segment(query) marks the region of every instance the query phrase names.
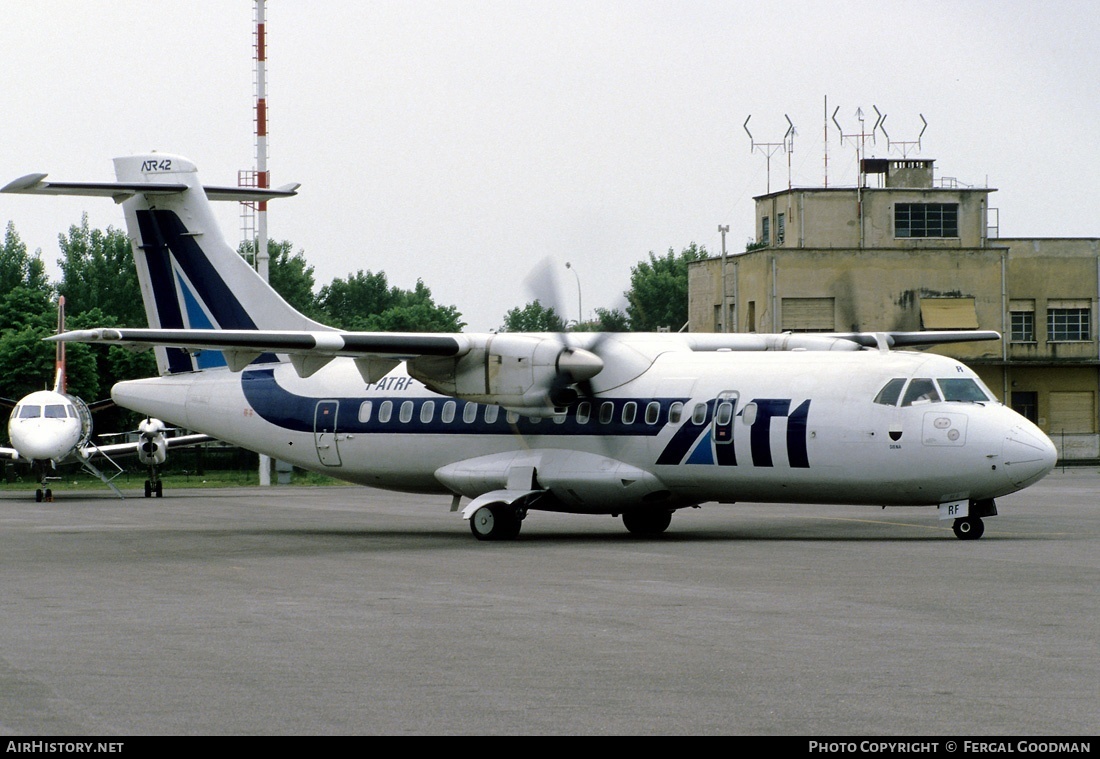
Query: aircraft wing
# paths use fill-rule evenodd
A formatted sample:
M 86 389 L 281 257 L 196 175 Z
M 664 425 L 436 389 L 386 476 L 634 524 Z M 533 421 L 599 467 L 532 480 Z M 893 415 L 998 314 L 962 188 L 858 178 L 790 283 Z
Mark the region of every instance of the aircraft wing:
M 17 450 L 13 448 L 5 447 L 0 447 L 0 459 L 16 459 L 20 457 Z
M 137 453 L 143 442 L 142 440 L 132 442 L 103 445 L 86 445 L 80 452 L 83 458 L 88 459 L 98 456 L 114 457 Z M 203 434 L 190 434 L 164 438 L 164 442 L 168 449 L 183 447 L 209 442 L 215 442 L 216 438 Z

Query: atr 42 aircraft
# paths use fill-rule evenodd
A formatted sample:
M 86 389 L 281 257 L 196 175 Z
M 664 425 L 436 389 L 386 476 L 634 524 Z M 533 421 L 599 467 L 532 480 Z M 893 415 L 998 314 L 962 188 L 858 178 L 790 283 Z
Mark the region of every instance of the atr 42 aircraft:
M 202 186 L 193 163 L 181 157 L 156 153 L 115 159 L 117 183 L 48 183 L 43 174 L 25 176 L 4 187 L 5 192 L 102 195 L 123 203 L 150 329 L 98 329 L 61 334 L 59 340 L 155 346 L 161 377 L 116 384 L 112 397 L 123 406 L 349 482 L 411 492 L 448 494 L 461 513 L 478 539 L 513 539 L 531 510 L 620 515 L 631 533 L 664 532 L 674 511 L 711 502 L 825 503 L 936 507 L 962 540 L 981 537 L 984 518 L 998 513 L 993 499 L 1029 486 L 1053 469 L 1057 451 L 1042 430 L 998 402 L 969 367 L 947 357 L 898 349 L 954 341 L 1000 339 L 996 332 L 797 334 L 408 334 L 341 332 L 306 318 L 281 299 L 224 240 L 215 223 L 209 199 L 266 200 L 296 194 L 296 184 L 272 191 Z
M 32 392 L 16 402 L 8 423 L 8 433 L 12 448 L 0 448 L 0 458 L 29 461 L 41 486 L 36 491 L 36 501 L 53 501 L 53 492 L 48 485 L 49 479 L 57 479 L 56 470 L 60 464 L 75 462 L 100 479 L 121 498 L 122 494 L 109 477 L 91 463 L 93 458 L 104 458 L 121 471 L 111 457 L 135 453 L 140 463 L 149 467 L 150 477 L 145 483 L 145 497 L 162 496 L 163 488 L 157 473 L 157 466 L 165 462 L 168 448 L 194 444 L 211 440 L 208 435 L 189 435 L 169 438 L 164 423 L 158 419 L 148 417 L 139 424 L 138 440 L 134 442 L 101 446 L 92 443 L 92 413 L 88 404 L 78 397 L 68 393 L 64 342 L 58 342 L 54 389 Z M 59 297 L 58 333 L 64 333 L 64 297 Z

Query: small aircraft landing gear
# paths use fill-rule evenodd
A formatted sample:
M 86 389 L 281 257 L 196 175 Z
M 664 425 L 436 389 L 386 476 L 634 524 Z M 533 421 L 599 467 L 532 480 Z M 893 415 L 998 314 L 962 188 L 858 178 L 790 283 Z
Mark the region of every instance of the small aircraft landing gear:
M 954 520 L 953 526 L 953 530 L 957 538 L 961 540 L 976 540 L 982 537 L 984 533 L 984 523 L 980 517 L 968 517 Z
M 663 533 L 671 523 L 672 513 L 668 508 L 656 507 L 640 507 L 626 511 L 622 515 L 624 525 L 630 533 L 642 536 L 649 536 Z
M 522 518 L 521 510 L 514 506 L 502 503 L 493 503 L 480 507 L 470 516 L 470 524 L 473 535 L 480 540 L 511 540 L 519 536 Z
M 154 495 L 159 498 L 163 496 L 163 488 L 162 483 L 158 478 L 156 481 L 148 480 L 145 481 L 144 490 L 144 496 L 148 498 Z

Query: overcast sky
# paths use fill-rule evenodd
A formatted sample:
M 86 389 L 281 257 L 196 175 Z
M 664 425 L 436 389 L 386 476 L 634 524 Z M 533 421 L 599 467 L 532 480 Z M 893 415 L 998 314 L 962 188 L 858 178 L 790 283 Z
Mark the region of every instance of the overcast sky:
M 873 126 L 877 107 L 893 142 L 914 142 L 927 119 L 919 156 L 936 160 L 938 175 L 994 189 L 1002 236 L 1100 237 L 1100 97 L 1100 13 L 1086 0 L 971 2 L 652 1 L 546 0 L 307 2 L 271 0 L 267 3 L 269 150 L 273 185 L 301 182 L 299 197 L 269 204 L 269 235 L 304 251 L 319 286 L 361 270 L 385 271 L 392 284 L 411 289 L 422 278 L 440 304 L 456 306 L 472 330 L 496 329 L 509 309 L 532 299 L 525 276 L 547 258 L 559 275 L 560 309 L 568 320 L 583 310 L 620 305 L 633 264 L 694 242 L 720 253 L 719 225 L 730 225 L 726 248 L 739 252 L 753 233 L 753 197 L 768 191 L 767 159 L 741 127 L 746 118 L 757 142 L 780 143 L 790 117 L 796 128 L 793 153 L 772 155 L 770 188 L 823 185 L 838 186 L 856 183 L 854 140 L 842 141 L 830 119 L 825 142 L 826 104 L 848 134 Z M 0 185 L 30 172 L 47 172 L 53 180 L 111 181 L 113 157 L 156 150 L 190 157 L 206 184 L 235 184 L 238 170 L 254 167 L 252 0 L 39 0 L 0 4 Z M 122 211 L 108 200 L 0 195 L 0 225 L 12 221 L 32 252 L 38 248 L 56 278 L 57 236 L 87 212 L 93 227 L 123 227 Z M 238 209 L 219 203 L 225 234 L 235 244 L 241 235 Z M 867 155 L 901 157 L 880 132 Z

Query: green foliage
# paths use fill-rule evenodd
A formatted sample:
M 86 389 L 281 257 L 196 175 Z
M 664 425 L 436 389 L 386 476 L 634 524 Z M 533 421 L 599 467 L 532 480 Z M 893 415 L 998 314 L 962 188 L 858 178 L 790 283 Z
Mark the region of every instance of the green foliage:
M 632 331 L 656 331 L 665 327 L 676 333 L 688 320 L 688 263 L 709 257 L 706 250 L 693 242 L 678 255 L 670 248 L 666 255 L 659 258 L 651 252 L 648 262 L 643 261 L 632 268 L 631 287 L 626 294 L 628 300 L 627 313 Z
M 110 227 L 105 231 L 90 229 L 86 213 L 80 226 L 71 226 L 68 233 L 59 235 L 59 242 L 63 255 L 58 261 L 62 274 L 62 280 L 58 287 L 59 294 L 65 296 L 67 313 L 77 314 L 97 308 L 111 317 L 112 323 L 103 326 L 143 327 L 148 325 L 140 292 L 129 239 L 125 233 Z
M 455 306 L 440 306 L 435 303 L 429 288 L 420 279 L 413 290 L 404 290 L 395 286 L 390 287 L 384 272 L 373 273 L 361 270 L 345 279 L 336 278 L 330 285 L 322 287 L 317 297 L 318 320 L 330 325 L 353 331 L 459 332 L 465 325 Z
M 54 382 L 54 365 L 55 351 L 52 345 L 43 341 L 51 332 L 41 327 L 24 325 L 4 330 L 0 335 L 0 377 L 4 378 L 0 394 L 12 400 L 17 400 L 28 393 L 45 389 L 52 389 Z
M 52 290 L 45 273 L 45 267 L 39 254 L 32 256 L 28 255 L 26 245 L 22 241 L 15 229 L 14 223 L 9 221 L 7 225 L 3 243 L 0 247 L 0 293 L 7 293 L 17 286 L 21 286 L 48 293 Z
M 544 307 L 538 299 L 521 308 L 514 308 L 507 312 L 501 332 L 565 332 L 565 322 L 556 312 L 553 307 Z

